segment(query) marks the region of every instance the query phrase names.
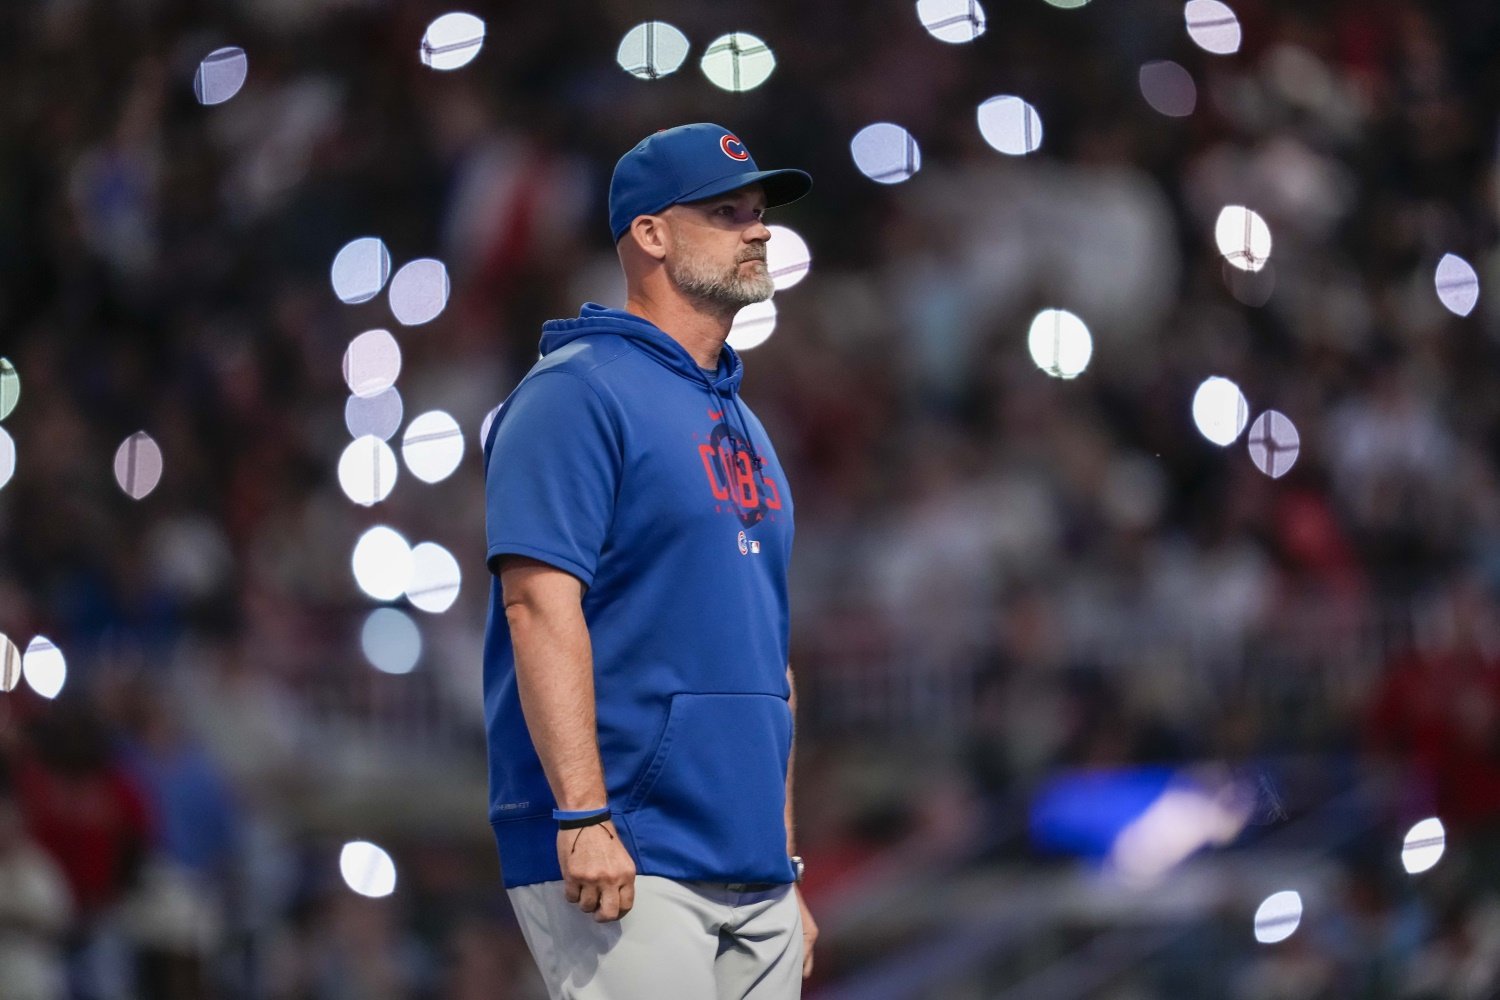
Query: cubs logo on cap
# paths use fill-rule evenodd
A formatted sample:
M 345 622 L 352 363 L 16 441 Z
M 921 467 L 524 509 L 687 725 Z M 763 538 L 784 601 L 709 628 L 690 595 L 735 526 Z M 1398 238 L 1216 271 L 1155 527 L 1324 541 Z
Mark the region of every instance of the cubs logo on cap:
M 697 123 L 663 130 L 645 138 L 618 161 L 611 181 L 609 199 L 610 226 L 615 241 L 620 240 L 636 217 L 657 213 L 674 204 L 707 199 L 756 183 L 762 184 L 770 208 L 797 200 L 809 191 L 813 181 L 806 172 L 794 169 L 760 170 L 743 142 L 731 131 L 713 123 Z
M 742 161 L 749 159 L 749 153 L 739 139 L 733 135 L 726 133 L 720 140 L 720 145 L 724 153 L 732 159 Z

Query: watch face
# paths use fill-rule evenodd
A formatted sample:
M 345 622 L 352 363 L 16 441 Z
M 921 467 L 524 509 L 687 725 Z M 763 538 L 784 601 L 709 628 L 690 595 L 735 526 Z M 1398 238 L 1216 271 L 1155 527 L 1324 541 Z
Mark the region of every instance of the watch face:
M 791 860 L 793 864 L 795 872 L 795 878 L 798 883 L 802 882 L 805 869 L 804 860 L 800 857 L 793 857 Z

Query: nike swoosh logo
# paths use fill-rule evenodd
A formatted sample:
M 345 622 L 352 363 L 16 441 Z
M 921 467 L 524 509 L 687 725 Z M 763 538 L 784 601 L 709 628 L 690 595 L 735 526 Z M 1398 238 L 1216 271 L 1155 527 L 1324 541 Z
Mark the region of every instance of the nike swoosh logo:
M 721 419 L 723 414 L 722 410 L 718 411 L 714 411 L 710 409 L 707 412 L 710 419 L 716 421 Z

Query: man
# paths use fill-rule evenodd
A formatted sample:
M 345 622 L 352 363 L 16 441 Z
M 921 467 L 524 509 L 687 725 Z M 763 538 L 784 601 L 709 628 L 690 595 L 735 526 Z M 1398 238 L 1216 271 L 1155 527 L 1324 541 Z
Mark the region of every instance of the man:
M 579 318 L 545 323 L 541 358 L 498 411 L 486 443 L 488 561 L 495 574 L 485 648 L 485 697 L 494 828 L 508 893 L 553 1000 L 783 1000 L 799 996 L 817 930 L 796 886 L 802 866 L 793 842 L 791 767 L 794 691 L 789 664 L 786 574 L 793 534 L 792 497 L 763 425 L 738 399 L 742 362 L 725 341 L 737 310 L 772 295 L 763 211 L 805 195 L 812 179 L 797 170 L 760 171 L 737 136 L 714 124 L 694 124 L 658 132 L 621 157 L 610 185 L 609 218 L 629 290 L 624 311 L 585 303 Z

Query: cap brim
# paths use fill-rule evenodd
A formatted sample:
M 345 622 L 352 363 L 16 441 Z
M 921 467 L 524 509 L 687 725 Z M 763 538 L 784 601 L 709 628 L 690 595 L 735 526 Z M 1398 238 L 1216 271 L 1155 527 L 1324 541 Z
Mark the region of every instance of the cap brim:
M 800 199 L 810 191 L 813 183 L 810 175 L 804 171 L 787 168 L 729 175 L 686 194 L 679 199 L 679 203 L 699 201 L 718 196 L 757 183 L 761 185 L 766 196 L 768 208 L 784 205 Z

